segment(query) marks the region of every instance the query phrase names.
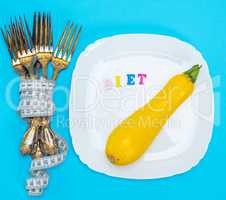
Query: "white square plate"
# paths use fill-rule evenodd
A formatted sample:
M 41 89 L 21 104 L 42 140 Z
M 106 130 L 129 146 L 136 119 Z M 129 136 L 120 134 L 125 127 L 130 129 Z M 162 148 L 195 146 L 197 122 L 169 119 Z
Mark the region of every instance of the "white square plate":
M 199 52 L 189 44 L 172 37 L 160 35 L 146 34 L 129 34 L 125 35 L 119 35 L 99 40 L 88 46 L 80 56 L 73 74 L 73 78 L 71 86 L 70 103 L 70 130 L 74 148 L 80 159 L 84 163 L 94 170 L 112 176 L 125 178 L 144 179 L 160 178 L 170 176 L 184 172 L 190 169 L 198 163 L 203 157 L 207 150 L 211 137 L 213 124 L 214 104 L 212 84 L 207 64 Z M 107 159 L 105 155 L 105 144 L 108 136 L 113 128 L 118 125 L 121 120 L 125 118 L 143 105 L 158 92 L 171 77 L 188 69 L 195 64 L 203 64 L 197 81 L 195 90 L 191 97 L 179 107 L 179 108 L 171 117 L 154 142 L 140 160 L 128 166 L 120 167 L 112 165 Z M 127 74 L 135 74 L 135 85 L 127 85 Z M 139 80 L 138 73 L 147 74 L 143 84 L 139 84 Z M 121 76 L 121 88 L 116 88 L 115 76 Z

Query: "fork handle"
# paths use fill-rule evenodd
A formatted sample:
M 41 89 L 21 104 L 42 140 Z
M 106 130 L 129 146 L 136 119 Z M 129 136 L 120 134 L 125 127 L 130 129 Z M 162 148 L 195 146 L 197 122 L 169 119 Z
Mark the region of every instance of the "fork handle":
M 47 78 L 47 65 L 43 65 L 42 70 L 43 68 L 43 76 L 46 80 Z
M 32 79 L 36 78 L 34 76 L 33 66 L 30 64 L 26 64 L 24 65 L 25 67 L 28 71 L 28 73 L 31 78 Z
M 56 80 L 58 75 L 60 71 L 60 69 L 56 68 L 54 70 L 54 75 L 53 73 L 52 80 L 55 81 Z

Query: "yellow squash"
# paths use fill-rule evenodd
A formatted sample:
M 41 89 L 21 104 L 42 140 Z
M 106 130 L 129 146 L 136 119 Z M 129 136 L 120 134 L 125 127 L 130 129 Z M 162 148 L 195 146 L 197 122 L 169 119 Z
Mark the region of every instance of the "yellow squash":
M 153 98 L 145 105 L 141 108 L 136 111 L 121 123 L 118 127 L 114 128 L 108 139 L 105 151 L 108 158 L 113 164 L 120 165 L 126 165 L 131 163 L 135 161 L 141 157 L 148 148 L 149 146 L 154 140 L 168 119 L 174 112 L 192 93 L 194 89 L 194 84 L 197 78 L 201 65 L 196 65 L 187 71 L 181 74 L 172 77 L 159 93 Z

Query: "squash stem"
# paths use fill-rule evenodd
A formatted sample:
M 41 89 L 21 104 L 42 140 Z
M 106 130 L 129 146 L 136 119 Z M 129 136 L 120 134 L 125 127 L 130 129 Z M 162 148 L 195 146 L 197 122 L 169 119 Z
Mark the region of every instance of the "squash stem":
M 190 69 L 184 72 L 184 74 L 188 76 L 192 82 L 193 83 L 195 83 L 199 74 L 200 68 L 203 66 L 198 64 L 196 65 L 195 65 Z

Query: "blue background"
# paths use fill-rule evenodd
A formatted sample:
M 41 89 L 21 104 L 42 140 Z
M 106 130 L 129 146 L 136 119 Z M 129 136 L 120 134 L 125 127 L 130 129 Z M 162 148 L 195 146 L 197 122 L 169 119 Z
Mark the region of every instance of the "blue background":
M 53 18 L 55 42 L 68 19 L 83 24 L 84 28 L 76 54 L 69 68 L 60 75 L 57 84 L 70 88 L 71 76 L 77 57 L 88 44 L 102 37 L 123 33 L 154 33 L 165 34 L 177 37 L 192 44 L 200 50 L 209 64 L 211 77 L 220 76 L 220 81 L 214 89 L 217 97 L 215 117 L 217 117 L 212 140 L 206 155 L 199 165 L 187 173 L 164 179 L 139 181 L 125 180 L 109 177 L 92 171 L 82 164 L 74 153 L 67 124 L 58 126 L 55 118 L 52 124 L 54 130 L 66 138 L 70 148 L 66 161 L 56 169 L 51 170 L 50 184 L 41 199 L 52 199 L 56 200 L 65 199 L 108 199 L 123 198 L 136 199 L 141 198 L 166 199 L 221 199 L 226 198 L 225 182 L 226 178 L 226 157 L 225 110 L 225 95 L 226 87 L 225 83 L 226 71 L 226 0 L 180 0 L 92 0 L 41 0 L 37 1 L 13 0 L 1 1 L 0 14 L 1 18 L 0 22 L 1 26 L 8 23 L 10 17 L 25 14 L 31 23 L 33 11 L 51 11 Z M 0 167 L 0 199 L 29 199 L 24 188 L 24 182 L 28 175 L 30 159 L 26 157 L 22 157 L 19 152 L 19 144 L 26 128 L 26 124 L 9 105 L 6 93 L 9 83 L 17 77 L 10 64 L 10 59 L 5 45 L 1 37 L 0 58 L 0 120 L 1 124 L 0 143 L 1 160 Z M 18 103 L 18 83 L 11 90 L 10 96 L 14 103 Z M 56 94 L 55 99 L 57 105 L 63 105 L 67 100 L 64 94 Z M 55 114 L 68 120 L 68 109 Z

